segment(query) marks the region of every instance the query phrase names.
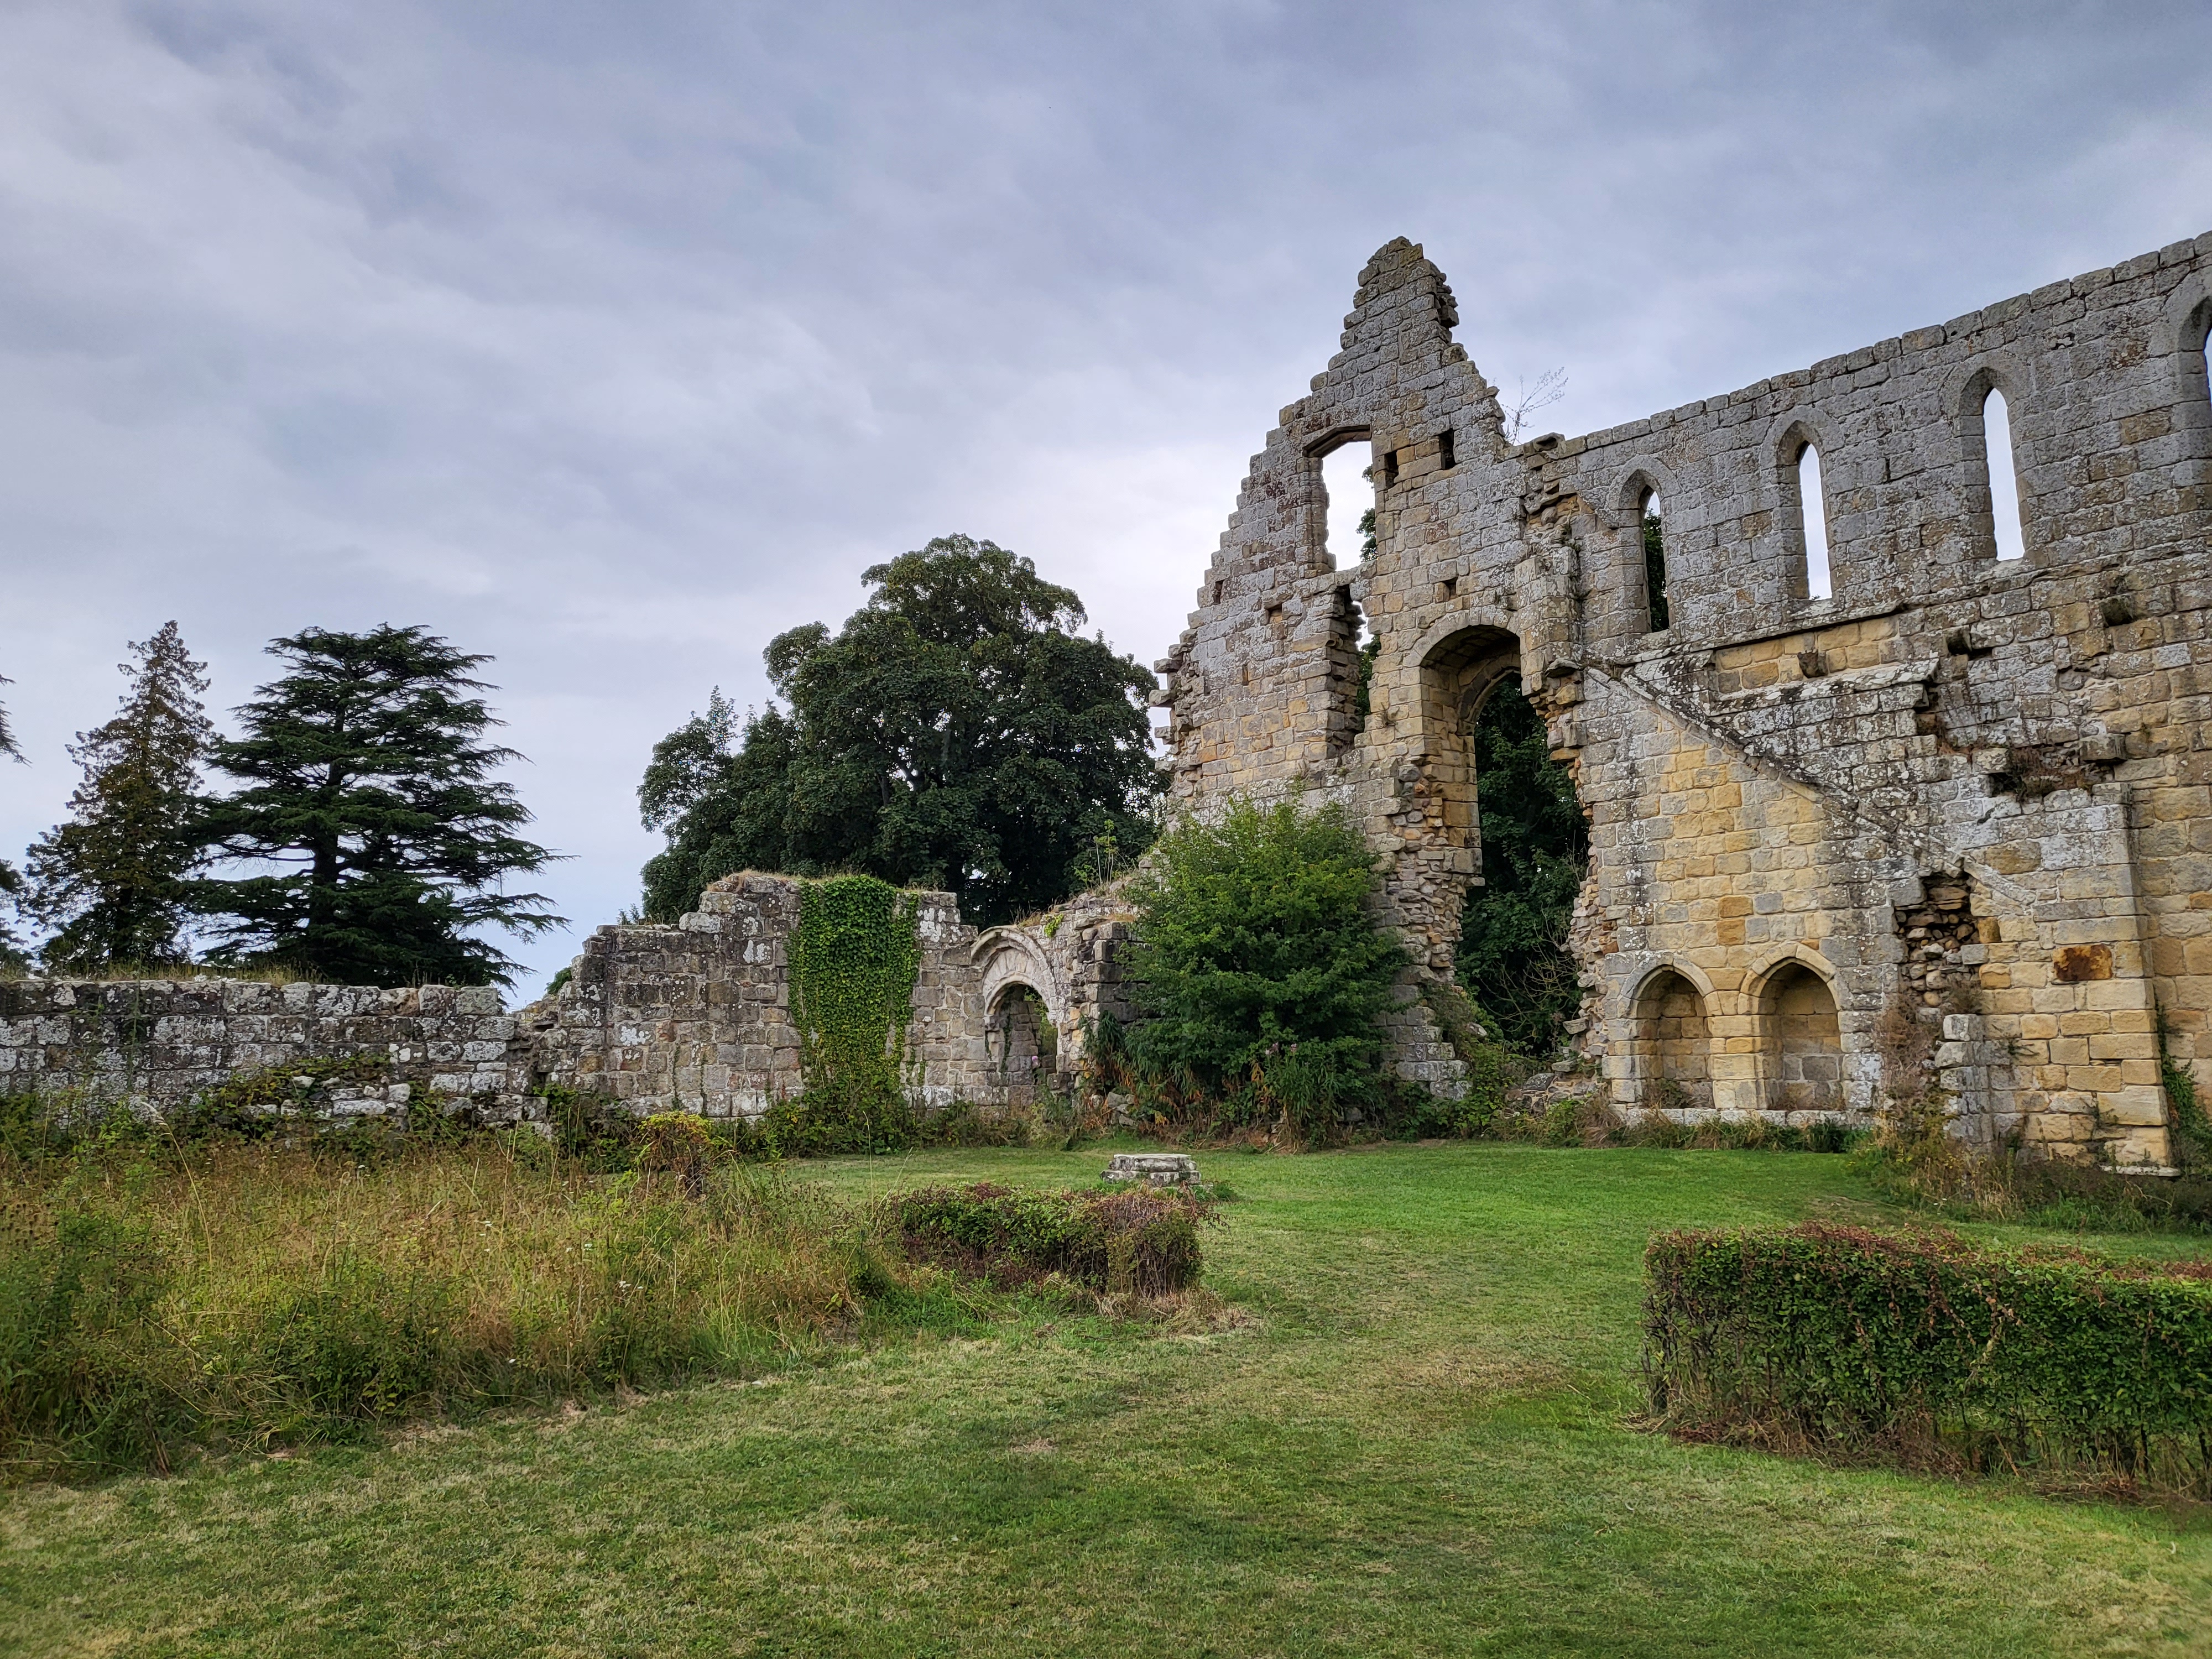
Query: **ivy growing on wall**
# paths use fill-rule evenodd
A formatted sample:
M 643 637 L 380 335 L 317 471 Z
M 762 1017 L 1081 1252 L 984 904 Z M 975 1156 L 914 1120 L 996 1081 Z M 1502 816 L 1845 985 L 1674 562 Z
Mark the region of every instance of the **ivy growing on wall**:
M 871 876 L 849 875 L 804 884 L 799 890 L 799 921 L 789 945 L 793 1016 L 799 1035 L 802 1065 L 808 1090 L 850 1097 L 897 1093 L 902 1079 L 912 998 L 921 963 L 917 909 L 913 897 Z

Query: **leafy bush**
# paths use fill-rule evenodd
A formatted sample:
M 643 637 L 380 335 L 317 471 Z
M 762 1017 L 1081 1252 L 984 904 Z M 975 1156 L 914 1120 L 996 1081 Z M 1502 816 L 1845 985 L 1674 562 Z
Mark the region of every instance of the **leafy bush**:
M 1333 803 L 1308 812 L 1291 802 L 1264 809 L 1237 799 L 1217 822 L 1186 821 L 1160 839 L 1147 869 L 1129 889 L 1139 915 L 1128 966 L 1132 999 L 1146 1019 L 1126 1032 L 1125 1053 L 1137 1085 L 1173 1112 L 1212 1100 L 1252 1115 L 1273 1114 L 1315 1139 L 1334 1132 L 1341 1104 L 1374 1102 L 1382 1096 L 1382 1015 L 1393 1006 L 1393 983 L 1406 956 L 1378 931 L 1366 905 L 1374 883 L 1370 855 L 1348 812 Z
M 1207 1206 L 1185 1194 L 1140 1186 L 1105 1193 L 1074 1191 L 1049 1194 L 981 1183 L 963 1188 L 931 1188 L 900 1196 L 892 1201 L 902 1239 L 910 1256 L 963 1268 L 1003 1284 L 1018 1284 L 1055 1274 L 1096 1291 L 1157 1296 L 1196 1284 L 1201 1265 L 1198 1229 Z
M 758 1123 L 763 1145 L 774 1155 L 799 1158 L 901 1151 L 914 1146 L 921 1137 L 921 1121 L 906 1097 L 895 1089 L 874 1086 L 834 1085 L 776 1100 Z
M 1891 1235 L 1809 1223 L 1801 1226 L 1662 1233 L 1647 1248 L 1644 1364 L 1653 1413 L 1672 1428 L 1977 1468 L 2094 1469 L 2154 1485 L 2212 1493 L 2212 1262 L 2122 1262 L 2075 1252 L 1978 1250 L 1947 1234 Z

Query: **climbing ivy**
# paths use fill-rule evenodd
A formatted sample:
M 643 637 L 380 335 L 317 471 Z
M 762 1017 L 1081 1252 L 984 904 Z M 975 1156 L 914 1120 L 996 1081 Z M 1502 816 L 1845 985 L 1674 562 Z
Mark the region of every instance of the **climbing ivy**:
M 872 876 L 849 875 L 802 885 L 799 891 L 799 921 L 789 947 L 793 1014 L 799 1036 L 803 1070 L 809 1090 L 854 1097 L 899 1091 L 906 1055 L 907 1030 L 921 958 L 917 911 L 914 899 Z

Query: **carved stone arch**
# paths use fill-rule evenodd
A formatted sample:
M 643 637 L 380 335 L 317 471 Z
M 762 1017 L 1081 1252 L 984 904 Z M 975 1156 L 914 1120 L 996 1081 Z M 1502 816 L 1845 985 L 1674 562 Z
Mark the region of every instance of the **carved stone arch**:
M 2002 392 L 2013 408 L 2023 407 L 2033 395 L 2036 384 L 2030 367 L 2011 349 L 2001 348 L 1979 354 L 1954 367 L 1945 377 L 1942 396 L 1942 410 L 1955 422 L 1969 416 L 1978 419 L 1983 401 L 1991 389 Z
M 1014 924 L 989 928 L 980 933 L 970 948 L 969 960 L 976 967 L 981 1001 L 988 1015 L 1009 985 L 1025 984 L 1042 998 L 1054 1024 L 1064 1028 L 1069 1017 L 1068 1000 L 1063 981 L 1045 947 L 1030 929 Z
M 1670 469 L 1656 459 L 1640 456 L 1633 461 L 1613 494 L 1608 519 L 1617 528 L 1617 570 L 1608 586 L 1620 597 L 1627 635 L 1638 640 L 1672 626 L 1674 608 L 1669 591 L 1663 587 L 1656 605 L 1651 587 L 1652 572 L 1644 539 L 1643 503 L 1656 493 L 1666 505 L 1668 520 L 1680 523 L 1674 476 Z M 1671 563 L 1672 549 L 1663 554 L 1662 574 L 1669 577 L 1677 574 Z
M 1775 524 L 1781 547 L 1784 599 L 1798 605 L 1810 602 L 1808 555 L 1805 527 L 1808 506 L 1802 500 L 1799 483 L 1800 464 L 1808 447 L 1820 454 L 1825 500 L 1819 506 L 1826 531 L 1832 595 L 1844 587 L 1832 514 L 1827 512 L 1827 504 L 1848 482 L 1844 470 L 1838 463 L 1838 444 L 1836 434 L 1818 414 L 1802 407 L 1778 416 L 1770 427 L 1767 447 L 1776 508 Z
M 1968 560 L 1982 564 L 1994 564 L 1997 558 L 1993 483 L 1988 460 L 1988 437 L 1984 410 L 1990 392 L 2002 393 L 2014 432 L 2013 464 L 2024 538 L 2030 516 L 2029 470 L 2021 464 L 2017 432 L 2021 413 L 2033 406 L 2034 384 L 2030 368 L 2012 351 L 2002 349 L 1980 354 L 1951 369 L 1943 384 L 1941 404 L 1957 445 L 1956 464 L 1965 510 L 1962 515 Z M 2026 548 L 2032 562 L 2036 548 Z
M 2178 429 L 2193 434 L 2195 453 L 2200 459 L 2212 457 L 2212 385 L 2209 385 L 2205 353 L 2208 333 L 2212 331 L 2212 282 L 2199 271 L 2187 277 L 2169 297 L 2153 345 L 2166 353 L 2173 365 L 2174 422 Z
M 1424 752 L 1433 754 L 1457 742 L 1463 734 L 1465 721 L 1502 678 L 1517 672 L 1527 681 L 1530 670 L 1512 614 L 1493 607 L 1477 605 L 1444 617 L 1425 632 L 1407 655 L 1421 676 L 1418 732 Z
M 1632 1009 L 1656 979 L 1670 971 L 1689 981 L 1709 1006 L 1721 995 L 1709 975 L 1693 961 L 1668 953 L 1652 956 L 1632 981 L 1626 998 L 1626 1006 Z
M 1006 926 L 988 930 L 975 939 L 969 959 L 978 967 L 986 1055 L 995 1081 L 1011 1108 L 1035 1104 L 1039 1090 L 1060 1070 L 1067 1048 L 1068 1006 L 1063 981 L 1042 942 L 1028 927 Z
M 1751 1006 L 1757 1048 L 1759 1100 L 1765 1110 L 1827 1113 L 1842 1110 L 1844 1102 L 1841 1008 L 1834 969 L 1817 952 L 1800 945 L 1781 951 L 1747 982 L 1746 994 Z
M 1478 784 L 1470 722 L 1486 698 L 1509 676 L 1528 673 L 1526 653 L 1510 613 L 1488 605 L 1472 605 L 1433 624 L 1402 656 L 1389 650 L 1378 667 L 1393 669 L 1388 695 L 1397 713 L 1400 734 L 1409 741 L 1389 775 L 1394 812 L 1419 810 L 1425 823 L 1423 840 L 1443 857 L 1443 872 L 1455 877 L 1474 876 L 1480 869 Z
M 1634 524 L 1644 493 L 1647 491 L 1656 493 L 1670 503 L 1677 499 L 1676 480 L 1671 468 L 1652 456 L 1639 455 L 1632 460 L 1611 496 L 1612 523 L 1619 528 Z
M 2212 329 L 2212 282 L 2200 270 L 2185 277 L 2167 298 L 2153 343 L 2154 350 L 2169 354 L 2202 353 L 2209 331 Z

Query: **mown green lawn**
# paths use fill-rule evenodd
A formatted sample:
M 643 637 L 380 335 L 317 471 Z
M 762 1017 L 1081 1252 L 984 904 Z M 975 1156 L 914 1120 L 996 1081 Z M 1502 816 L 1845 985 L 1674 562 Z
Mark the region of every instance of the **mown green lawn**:
M 1984 1655 L 2212 1653 L 2212 1518 L 2081 1503 L 1671 1443 L 1633 1430 L 1639 1251 L 1654 1228 L 1870 1209 L 1840 1158 L 1753 1153 L 1551 1151 L 1487 1144 L 1285 1158 L 1214 1154 L 1201 1164 L 1241 1194 L 1209 1243 L 1209 1281 L 1258 1318 L 1213 1336 L 1158 1336 L 1027 1308 L 979 1339 L 900 1340 L 866 1356 L 749 1384 L 726 1384 L 152 1480 L 0 1494 L 0 1649 L 17 1654 L 1001 1655 Z M 854 1194 L 943 1176 L 1062 1183 L 1095 1175 L 1102 1155 L 966 1151 L 806 1166 L 802 1176 Z

